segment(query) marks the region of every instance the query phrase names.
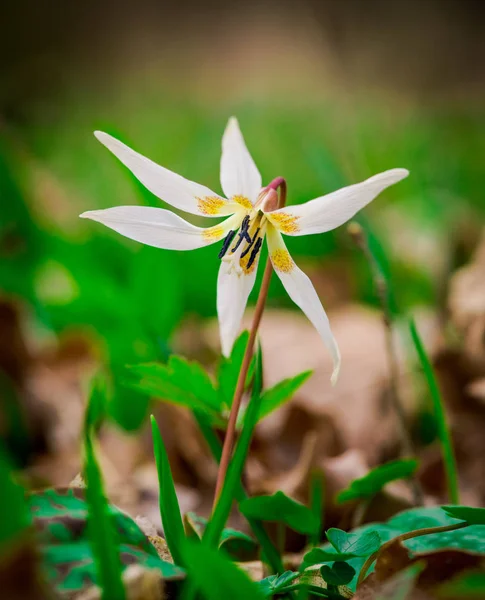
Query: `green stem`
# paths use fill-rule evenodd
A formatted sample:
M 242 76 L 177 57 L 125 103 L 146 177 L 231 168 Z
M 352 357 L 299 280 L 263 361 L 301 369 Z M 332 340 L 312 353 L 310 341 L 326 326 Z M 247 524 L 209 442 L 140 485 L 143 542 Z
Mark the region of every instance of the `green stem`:
M 434 534 L 447 532 L 463 528 L 468 526 L 467 521 L 450 525 L 426 528 L 415 530 L 401 534 L 390 540 L 384 544 L 375 552 L 367 558 L 359 574 L 357 584 L 357 588 L 363 581 L 368 571 L 374 562 L 384 550 L 396 542 L 400 542 L 417 537 Z
M 459 492 L 457 466 L 452 443 L 449 427 L 448 428 L 444 405 L 434 371 L 415 324 L 412 318 L 409 325 L 411 335 L 428 384 L 433 404 L 435 416 L 437 424 L 448 488 L 449 499 L 452 504 L 459 504 Z

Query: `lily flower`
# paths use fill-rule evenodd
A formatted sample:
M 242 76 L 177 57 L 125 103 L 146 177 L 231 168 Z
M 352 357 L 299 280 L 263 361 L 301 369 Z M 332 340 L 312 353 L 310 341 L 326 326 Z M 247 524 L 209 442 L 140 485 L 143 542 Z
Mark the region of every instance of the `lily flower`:
M 383 172 L 363 181 L 299 205 L 277 208 L 277 195 L 273 186 L 262 187 L 262 178 L 247 148 L 236 119 L 231 117 L 223 135 L 220 180 L 225 197 L 200 184 L 191 181 L 151 161 L 108 134 L 97 131 L 95 135 L 137 178 L 149 191 L 177 209 L 199 216 L 228 218 L 211 227 L 204 228 L 193 225 L 167 209 L 141 206 L 123 206 L 85 212 L 79 216 L 97 221 L 133 240 L 159 248 L 177 250 L 190 250 L 223 241 L 218 256 L 221 261 L 217 284 L 217 305 L 222 351 L 224 355 L 229 355 L 240 328 L 248 297 L 254 285 L 263 239 L 267 239 L 268 253 L 274 269 L 293 302 L 301 309 L 317 330 L 333 359 L 332 383 L 336 381 L 340 365 L 340 353 L 330 327 L 329 321 L 311 281 L 294 262 L 281 235 L 296 236 L 324 233 L 338 227 L 350 219 L 387 187 L 409 175 L 407 169 L 394 169 Z

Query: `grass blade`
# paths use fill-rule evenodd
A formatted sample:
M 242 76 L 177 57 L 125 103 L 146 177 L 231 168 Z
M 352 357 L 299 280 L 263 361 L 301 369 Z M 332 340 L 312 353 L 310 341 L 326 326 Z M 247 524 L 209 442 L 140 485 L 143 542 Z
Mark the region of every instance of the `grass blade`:
M 413 320 L 410 320 L 410 333 L 425 375 L 431 395 L 438 429 L 438 433 L 441 445 L 450 501 L 452 504 L 459 504 L 459 495 L 457 467 L 449 429 L 447 423 L 446 414 L 440 392 L 431 362 L 428 356 Z
M 184 564 L 183 557 L 182 544 L 184 543 L 185 535 L 181 514 L 167 453 L 155 419 L 151 414 L 151 421 L 155 460 L 158 474 L 160 511 L 166 541 L 175 563 L 181 566 Z
M 256 366 L 252 392 L 242 430 L 238 441 L 215 509 L 206 529 L 203 540 L 210 546 L 217 547 L 222 532 L 230 513 L 233 501 L 237 497 L 244 466 L 255 425 L 258 420 L 261 399 L 262 379 L 262 359 L 260 346 L 256 355 Z
M 124 600 L 126 596 L 122 576 L 122 565 L 119 550 L 119 540 L 109 510 L 108 503 L 105 496 L 101 473 L 94 452 L 92 439 L 90 433 L 86 431 L 85 438 L 85 467 L 84 472 L 87 484 L 86 493 L 86 500 L 88 507 L 88 530 L 97 571 L 98 583 L 101 590 L 103 600 L 110 600 L 114 598 Z
M 310 484 L 310 507 L 315 519 L 319 525 L 315 533 L 310 540 L 310 544 L 313 546 L 317 546 L 320 541 L 322 532 L 324 517 L 324 483 L 323 474 L 319 471 L 315 471 L 311 473 Z

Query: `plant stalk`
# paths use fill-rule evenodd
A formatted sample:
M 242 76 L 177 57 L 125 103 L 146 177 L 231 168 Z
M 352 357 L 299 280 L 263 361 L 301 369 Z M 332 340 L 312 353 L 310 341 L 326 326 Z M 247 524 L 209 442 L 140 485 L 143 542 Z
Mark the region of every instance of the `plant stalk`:
M 235 440 L 237 419 L 240 408 L 247 376 L 253 353 L 259 327 L 264 309 L 273 269 L 270 258 L 268 257 L 250 331 L 249 337 L 238 378 L 230 413 L 225 437 L 222 452 L 216 483 L 213 507 L 214 510 L 221 492 L 233 451 Z M 287 193 L 286 181 L 280 177 L 274 180 L 267 186 L 267 190 L 279 188 L 279 199 L 278 208 L 285 206 Z
M 368 557 L 360 571 L 357 583 L 357 587 L 362 583 L 373 562 L 378 558 L 381 552 L 396 542 L 400 542 L 417 537 L 434 534 L 442 533 L 452 531 L 466 527 L 469 525 L 466 521 L 454 524 L 434 527 L 424 528 L 401 534 L 395 537 L 382 545 L 378 550 Z

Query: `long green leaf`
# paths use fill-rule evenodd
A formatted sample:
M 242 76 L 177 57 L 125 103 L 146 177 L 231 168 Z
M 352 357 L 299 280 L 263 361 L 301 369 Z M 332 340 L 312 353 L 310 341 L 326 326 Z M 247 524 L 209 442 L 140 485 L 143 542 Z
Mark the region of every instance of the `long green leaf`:
M 262 395 L 259 416 L 259 420 L 263 419 L 291 398 L 300 386 L 312 375 L 313 371 L 309 370 L 298 374 L 294 377 L 285 379 L 279 382 L 274 386 L 264 391 Z
M 428 385 L 434 408 L 443 457 L 444 466 L 448 485 L 448 490 L 450 501 L 454 504 L 459 504 L 459 492 L 457 467 L 449 428 L 447 422 L 445 410 L 438 384 L 429 358 L 423 344 L 413 320 L 411 318 L 410 325 L 410 333 L 425 375 Z
M 193 597 L 195 587 L 206 600 L 263 600 L 265 596 L 260 587 L 250 579 L 248 575 L 220 552 L 203 544 L 195 544 L 187 540 L 184 549 L 184 555 L 186 560 L 188 577 L 191 583 L 191 591 L 184 597 Z
M 102 477 L 96 459 L 90 432 L 86 430 L 85 439 L 85 467 L 84 472 L 87 484 L 86 493 L 86 500 L 88 507 L 88 531 L 97 570 L 98 582 L 102 592 L 102 600 L 108 600 L 116 599 L 124 600 L 126 596 L 122 578 L 122 566 L 119 549 L 119 541 L 104 492 Z
M 151 414 L 151 421 L 154 452 L 158 476 L 159 486 L 159 498 L 161 518 L 166 541 L 175 563 L 182 566 L 184 565 L 182 547 L 185 537 L 184 529 L 179 505 L 176 493 L 167 453 L 155 419 Z
M 262 362 L 261 349 L 258 348 L 256 359 L 256 366 L 252 392 L 243 427 L 232 458 L 220 496 L 213 514 L 209 522 L 203 540 L 210 546 L 214 547 L 218 545 L 220 537 L 230 513 L 233 501 L 237 497 L 244 466 L 252 436 L 258 417 L 260 407 L 262 383 Z

